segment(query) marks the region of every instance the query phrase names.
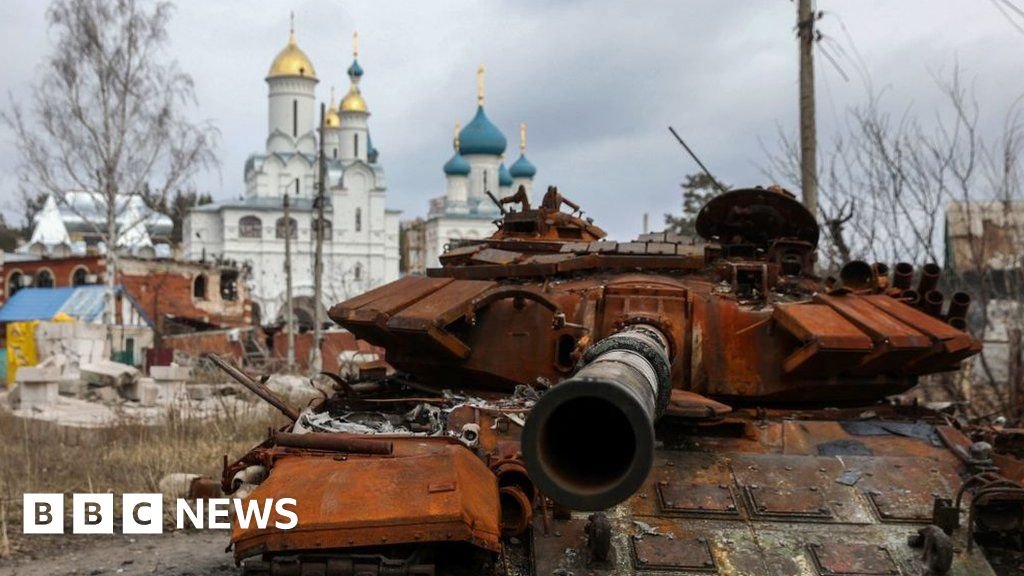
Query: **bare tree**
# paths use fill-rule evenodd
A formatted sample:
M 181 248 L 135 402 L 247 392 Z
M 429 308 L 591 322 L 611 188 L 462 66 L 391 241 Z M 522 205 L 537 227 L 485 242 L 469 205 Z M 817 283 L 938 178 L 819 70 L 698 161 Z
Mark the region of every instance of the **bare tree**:
M 213 151 L 217 134 L 209 123 L 192 121 L 184 110 L 196 104 L 192 79 L 163 54 L 172 7 L 169 2 L 148 3 L 135 0 L 54 0 L 45 14 L 56 44 L 38 83 L 34 85 L 28 109 L 13 101 L 2 117 L 17 135 L 20 154 L 20 177 L 26 197 L 32 198 L 44 193 L 53 196 L 58 204 L 82 217 L 107 246 L 107 302 L 105 318 L 108 346 L 113 345 L 114 293 L 118 268 L 118 250 L 141 221 L 126 221 L 124 214 L 133 197 L 154 196 L 146 199 L 149 205 L 161 202 L 168 192 L 188 182 L 198 171 L 215 163 Z M 83 192 L 91 207 L 70 199 L 81 198 Z
M 1012 346 L 1014 330 L 1021 331 L 1024 290 L 1021 273 L 1024 253 L 1024 190 L 1021 186 L 1020 161 L 1024 145 L 1024 124 L 1018 102 L 1013 104 L 993 137 L 985 137 L 981 127 L 981 107 L 956 66 L 949 77 L 938 82 L 947 106 L 931 121 L 924 121 L 909 107 L 897 116 L 888 111 L 880 94 L 871 92 L 866 104 L 849 110 L 839 131 L 825 144 L 819 169 L 819 221 L 823 222 L 825 270 L 833 272 L 850 259 L 887 262 L 907 261 L 918 265 L 944 261 L 950 288 L 970 291 L 976 305 L 970 325 L 979 337 L 1007 342 L 1006 354 L 993 345 L 979 357 L 980 370 L 976 371 L 975 409 L 1019 416 L 1019 399 L 1024 397 L 1024 383 L 1007 382 L 1023 377 L 1012 373 L 1022 351 Z M 767 175 L 777 180 L 799 186 L 799 148 L 795 138 L 780 133 L 778 149 L 768 151 Z M 963 396 L 961 386 L 951 377 L 942 381 L 948 393 Z

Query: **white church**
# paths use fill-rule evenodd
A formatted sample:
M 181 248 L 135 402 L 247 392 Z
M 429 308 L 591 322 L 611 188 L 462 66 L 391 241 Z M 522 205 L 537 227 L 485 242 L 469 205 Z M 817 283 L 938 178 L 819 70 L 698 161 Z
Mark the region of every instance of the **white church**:
M 526 123 L 520 123 L 520 156 L 509 168 L 505 165 L 506 137 L 490 120 L 484 111 L 484 69 L 482 65 L 478 71 L 477 111 L 471 121 L 462 130 L 456 123 L 453 143 L 454 154 L 443 166 L 446 182 L 446 195 L 431 199 L 427 218 L 404 223 L 406 235 L 406 271 L 411 274 L 425 274 L 426 269 L 440 266 L 439 256 L 449 247 L 463 240 L 474 240 L 489 237 L 496 229 L 493 221 L 502 215 L 494 200 L 509 196 L 523 186 L 532 203 L 533 179 L 538 169 L 525 157 L 526 141 Z
M 317 210 L 314 203 L 317 195 L 319 114 L 315 91 L 319 79 L 310 58 L 298 47 L 293 29 L 287 44 L 272 61 L 266 80 L 268 87 L 268 131 L 265 152 L 251 155 L 244 166 L 245 192 L 242 198 L 195 207 L 188 215 L 183 230 L 184 257 L 195 260 L 227 260 L 250 266 L 255 311 L 265 325 L 284 317 L 286 286 L 285 259 L 286 235 L 290 235 L 294 304 L 299 321 L 309 321 L 313 314 L 313 276 Z M 369 109 L 359 87 L 364 72 L 358 61 L 358 37 L 354 36 L 352 65 L 346 70 L 351 84 L 345 97 L 335 104 L 333 93 L 325 120 L 326 196 L 324 226 L 324 306 L 328 306 L 399 277 L 399 211 L 386 208 L 386 181 L 368 130 Z M 289 200 L 290 222 L 285 218 L 284 198 Z

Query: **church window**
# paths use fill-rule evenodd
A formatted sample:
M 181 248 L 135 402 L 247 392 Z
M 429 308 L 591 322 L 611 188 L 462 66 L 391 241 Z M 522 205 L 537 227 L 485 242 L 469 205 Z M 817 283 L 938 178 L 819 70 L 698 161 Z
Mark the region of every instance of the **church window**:
M 338 150 L 336 146 L 334 149 L 333 147 L 333 158 L 337 159 L 338 155 Z
M 312 230 L 314 238 L 317 230 L 316 223 L 319 222 L 322 227 L 323 233 L 323 239 L 326 241 L 330 241 L 332 237 L 332 225 L 330 221 L 326 219 L 318 219 L 314 220 Z
M 362 228 L 362 215 L 361 208 L 356 208 L 355 213 L 355 231 L 360 232 Z
M 359 155 L 359 137 L 358 133 L 353 135 L 354 139 L 354 157 L 358 157 Z
M 275 228 L 276 230 L 276 238 L 281 239 L 285 238 L 285 234 L 288 234 L 290 238 L 294 239 L 297 238 L 297 234 L 298 228 L 296 220 L 293 218 L 286 219 L 282 217 L 277 219 Z
M 71 285 L 76 287 L 81 286 L 87 284 L 88 278 L 88 270 L 84 267 L 76 267 L 72 274 L 70 280 Z
M 357 263 L 354 268 L 353 273 L 354 280 L 360 281 L 362 277 L 362 267 L 361 263 Z
M 293 137 L 297 137 L 298 133 L 297 120 L 297 116 L 298 112 L 297 107 L 297 99 L 293 101 L 293 105 L 292 109 L 293 115 Z
M 193 297 L 197 300 L 205 300 L 207 297 L 207 279 L 205 275 L 201 274 L 194 279 L 193 286 Z
M 256 216 L 249 215 L 242 217 L 239 221 L 239 236 L 243 238 L 262 238 L 262 221 Z
M 54 287 L 54 277 L 52 272 L 48 269 L 43 269 L 36 275 L 36 287 L 43 288 L 50 288 Z

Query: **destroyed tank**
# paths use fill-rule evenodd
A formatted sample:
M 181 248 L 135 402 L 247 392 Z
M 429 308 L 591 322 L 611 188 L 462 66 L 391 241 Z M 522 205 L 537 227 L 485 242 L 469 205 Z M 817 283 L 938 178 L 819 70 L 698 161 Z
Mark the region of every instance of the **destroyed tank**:
M 244 498 L 295 498 L 299 523 L 293 530 L 235 525 L 230 540 L 246 575 L 664 575 L 836 576 L 1019 574 L 1024 498 L 1021 431 L 969 425 L 949 406 L 924 405 L 906 395 L 924 374 L 955 373 L 981 346 L 964 326 L 970 298 L 938 292 L 940 268 L 849 261 L 833 279 L 815 273 L 819 229 L 813 216 L 785 190 L 774 187 L 728 191 L 707 202 L 696 219 L 697 239 L 669 233 L 645 234 L 631 242 L 613 242 L 553 187 L 535 209 L 524 192 L 509 198 L 491 238 L 452 244 L 426 276 L 408 276 L 337 304 L 328 312 L 332 320 L 385 352 L 389 370 L 367 369 L 361 377 L 334 377 L 334 395 L 301 411 L 289 407 L 243 374 L 236 374 L 294 420 L 223 471 L 223 490 Z

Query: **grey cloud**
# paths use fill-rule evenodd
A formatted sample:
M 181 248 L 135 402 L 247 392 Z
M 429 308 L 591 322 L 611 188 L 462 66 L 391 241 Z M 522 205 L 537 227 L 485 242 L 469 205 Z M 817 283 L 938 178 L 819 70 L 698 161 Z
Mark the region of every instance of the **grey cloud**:
M 249 153 L 262 149 L 266 128 L 265 74 L 271 60 L 287 39 L 288 10 L 295 9 L 298 40 L 314 61 L 321 80 L 318 95 L 326 101 L 332 83 L 340 94 L 346 91 L 352 29 L 360 30 L 363 91 L 371 110 L 371 131 L 389 177 L 389 204 L 411 217 L 424 214 L 428 199 L 444 192 L 442 165 L 449 156 L 453 121 L 469 122 L 475 110 L 475 71 L 480 62 L 487 65 L 487 112 L 509 138 L 508 163 L 518 155 L 518 122 L 529 123 L 529 157 L 538 167 L 538 185 L 556 184 L 585 207 L 613 236 L 624 238 L 638 233 L 645 211 L 655 227 L 679 205 L 678 181 L 696 169 L 667 132 L 666 125 L 674 124 L 722 179 L 737 185 L 763 183 L 758 166 L 765 161 L 760 142 L 774 143 L 777 130 L 796 131 L 797 49 L 793 34 L 794 6 L 791 2 L 725 0 L 626 2 L 591 0 L 584 2 L 393 2 L 306 0 L 290 4 L 181 0 L 173 23 L 170 53 L 196 78 L 201 117 L 213 119 L 222 131 L 221 172 L 202 176 L 198 185 L 222 198 L 242 193 L 242 164 Z M 820 29 L 843 45 L 849 57 L 839 59 L 853 80 L 846 84 L 823 58 L 818 58 L 819 118 L 823 141 L 847 108 L 864 100 L 845 26 L 876 86 L 890 90 L 886 100 L 898 113 L 910 103 L 927 118 L 941 103 L 933 75 L 956 58 L 976 82 L 992 126 L 1024 87 L 1016 57 L 1024 40 L 990 4 L 956 0 L 858 1 L 819 0 L 819 8 L 827 12 Z M 41 7 L 33 1 L 6 1 L 0 21 L 0 50 L 20 57 L 4 62 L 4 86 L 21 98 L 48 48 Z M 0 132 L 0 196 L 11 211 L 15 151 Z

